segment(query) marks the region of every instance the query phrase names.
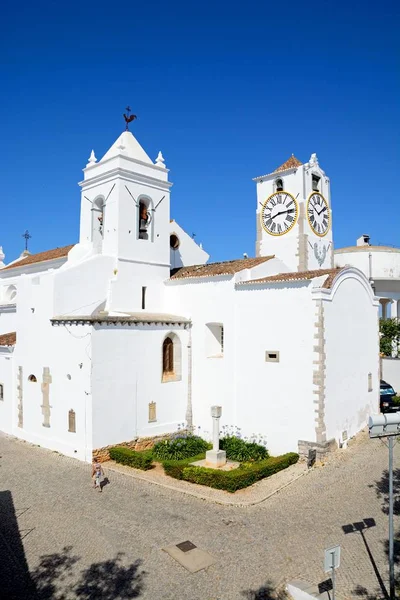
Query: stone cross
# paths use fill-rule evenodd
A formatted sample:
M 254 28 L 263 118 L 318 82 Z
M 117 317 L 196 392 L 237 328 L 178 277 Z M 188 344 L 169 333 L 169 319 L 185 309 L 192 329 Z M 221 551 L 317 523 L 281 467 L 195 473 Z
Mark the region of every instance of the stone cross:
M 219 449 L 219 422 L 222 412 L 222 406 L 211 406 L 211 415 L 213 419 L 213 449 L 206 452 L 206 465 L 215 468 L 223 467 L 226 463 L 226 452 Z
M 41 407 L 42 409 L 42 413 L 44 417 L 43 426 L 46 427 L 50 427 L 50 409 L 52 408 L 49 403 L 49 394 L 50 390 L 49 387 L 52 382 L 52 376 L 51 378 L 49 367 L 44 367 L 43 370 L 42 383 L 41 387 L 43 399 L 43 403 Z
M 18 427 L 21 428 L 23 427 L 23 371 L 22 366 L 18 366 L 17 384 L 17 388 L 18 406 L 17 404 L 18 412 Z

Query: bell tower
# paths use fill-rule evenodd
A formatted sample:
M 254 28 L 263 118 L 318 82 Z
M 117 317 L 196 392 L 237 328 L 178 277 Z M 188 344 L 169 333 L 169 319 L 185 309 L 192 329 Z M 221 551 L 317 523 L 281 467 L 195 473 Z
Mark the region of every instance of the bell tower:
M 110 284 L 110 298 L 107 306 L 109 310 L 127 310 L 149 308 L 142 300 L 143 290 L 147 290 L 147 298 L 151 298 L 151 288 L 169 278 L 170 262 L 170 188 L 172 184 L 168 180 L 168 170 L 160 151 L 154 163 L 127 127 L 134 116 L 124 116 L 127 123 L 126 129 L 98 162 L 93 150 L 84 171 L 84 179 L 81 184 L 80 244 L 88 248 L 91 253 L 114 259 L 114 276 Z
M 293 155 L 273 172 L 254 179 L 257 186 L 257 204 L 256 215 L 257 223 L 256 256 L 274 255 L 285 263 L 291 271 L 301 271 L 332 268 L 333 262 L 332 216 L 330 205 L 330 180 L 321 168 L 316 154 L 312 154 L 308 163 L 303 164 Z

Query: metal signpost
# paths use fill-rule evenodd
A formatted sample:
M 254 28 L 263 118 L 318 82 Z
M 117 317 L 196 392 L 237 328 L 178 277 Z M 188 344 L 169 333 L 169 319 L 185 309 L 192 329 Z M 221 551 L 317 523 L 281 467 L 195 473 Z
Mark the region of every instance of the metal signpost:
M 325 550 L 324 568 L 326 573 L 331 573 L 332 583 L 332 600 L 335 600 L 335 573 L 336 569 L 340 566 L 340 549 L 341 549 L 339 545 L 330 548 Z
M 394 558 L 394 540 L 393 517 L 393 458 L 394 436 L 400 435 L 400 412 L 388 413 L 371 416 L 368 423 L 370 438 L 388 438 L 389 458 L 389 466 L 388 470 L 389 474 L 389 568 L 390 590 L 390 600 L 395 600 Z

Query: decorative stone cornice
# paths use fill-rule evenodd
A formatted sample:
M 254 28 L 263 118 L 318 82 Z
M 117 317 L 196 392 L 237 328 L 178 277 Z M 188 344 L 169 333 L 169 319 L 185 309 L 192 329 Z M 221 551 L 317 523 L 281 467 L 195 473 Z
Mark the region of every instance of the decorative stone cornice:
M 135 327 L 152 325 L 159 326 L 183 326 L 185 329 L 191 325 L 191 320 L 184 317 L 171 315 L 155 314 L 143 314 L 139 313 L 130 315 L 117 316 L 109 315 L 97 315 L 81 316 L 77 315 L 63 316 L 57 316 L 50 319 L 51 325 L 104 325 L 108 326 L 112 325 L 131 326 Z

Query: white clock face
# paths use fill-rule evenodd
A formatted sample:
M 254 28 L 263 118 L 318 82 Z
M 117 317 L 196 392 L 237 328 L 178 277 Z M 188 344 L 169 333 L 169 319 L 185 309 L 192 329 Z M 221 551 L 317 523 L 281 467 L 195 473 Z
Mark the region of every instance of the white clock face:
M 324 197 L 318 192 L 314 192 L 309 197 L 307 205 L 307 215 L 310 227 L 316 235 L 323 237 L 328 233 L 330 225 L 330 212 L 328 203 Z
M 295 225 L 298 217 L 298 205 L 294 197 L 288 193 L 283 191 L 272 194 L 265 202 L 262 207 L 260 216 L 261 218 L 261 223 L 264 229 L 268 234 L 278 236 L 285 234 Z

